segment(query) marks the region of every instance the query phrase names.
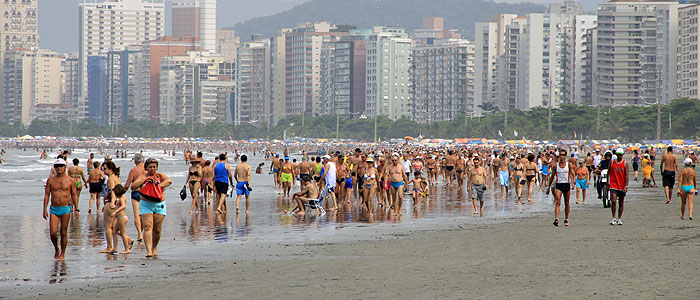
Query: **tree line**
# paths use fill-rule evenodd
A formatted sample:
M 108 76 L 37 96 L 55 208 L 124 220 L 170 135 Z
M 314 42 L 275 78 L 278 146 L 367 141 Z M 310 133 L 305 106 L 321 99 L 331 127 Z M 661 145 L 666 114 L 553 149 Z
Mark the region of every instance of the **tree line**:
M 616 139 L 627 142 L 638 142 L 644 139 L 656 139 L 657 106 L 602 106 L 599 115 L 596 106 L 565 104 L 552 109 L 552 132 L 548 132 L 548 108 L 541 107 L 525 110 L 496 111 L 481 117 L 459 116 L 452 121 L 421 124 L 406 118 L 393 121 L 383 117 L 377 118 L 377 136 L 383 141 L 407 136 L 444 139 L 465 138 L 520 139 L 537 140 L 584 139 Z M 257 126 L 247 123 L 233 125 L 216 122 L 207 124 L 160 124 L 156 122 L 131 120 L 116 126 L 100 126 L 88 119 L 81 122 L 35 120 L 28 126 L 0 124 L 0 135 L 6 137 L 21 136 L 27 134 L 35 136 L 120 137 L 196 137 L 214 139 L 251 139 L 256 138 L 279 139 L 285 137 L 336 138 L 336 115 L 317 116 L 303 119 L 299 116 L 280 120 L 275 126 Z M 693 99 L 678 99 L 661 107 L 661 139 L 696 139 L 700 133 L 700 101 Z M 346 119 L 340 118 L 339 138 L 370 141 L 374 140 L 374 119 Z M 596 126 L 598 118 L 600 126 Z

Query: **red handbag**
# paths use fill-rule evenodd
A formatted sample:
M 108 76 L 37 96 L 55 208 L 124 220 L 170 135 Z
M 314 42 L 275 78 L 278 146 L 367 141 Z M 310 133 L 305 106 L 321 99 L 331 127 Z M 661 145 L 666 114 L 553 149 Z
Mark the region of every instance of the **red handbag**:
M 155 202 L 163 202 L 163 188 L 160 186 L 161 180 L 155 176 L 153 177 L 148 177 L 145 181 L 140 191 L 142 198 L 148 201 Z

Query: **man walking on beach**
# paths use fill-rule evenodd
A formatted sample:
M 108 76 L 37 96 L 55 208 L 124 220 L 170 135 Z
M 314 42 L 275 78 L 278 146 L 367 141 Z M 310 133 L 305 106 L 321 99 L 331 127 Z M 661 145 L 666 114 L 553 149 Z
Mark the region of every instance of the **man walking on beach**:
M 618 148 L 616 152 L 616 159 L 610 164 L 609 173 L 609 179 L 612 220 L 610 221 L 610 225 L 623 225 L 621 219 L 624 208 L 624 200 L 627 190 L 629 179 L 628 169 L 626 163 L 622 158 L 624 154 L 624 149 Z M 617 220 L 615 219 L 616 209 L 616 203 L 619 203 L 619 209 L 617 209 Z
M 229 184 L 232 185 L 233 182 L 230 167 L 229 163 L 228 165 L 226 154 L 219 154 L 219 162 L 215 166 L 214 170 L 215 176 L 215 184 L 218 201 L 217 212 L 223 214 L 227 209 L 225 201 L 227 192 L 228 192 Z
M 237 196 L 236 201 L 236 214 L 239 214 L 239 203 L 242 195 L 244 195 L 246 199 L 246 214 L 250 213 L 249 212 L 249 206 L 250 202 L 249 195 L 252 188 L 250 188 L 251 172 L 252 168 L 247 164 L 247 156 L 245 155 L 240 156 L 241 163 L 235 167 L 234 176 L 237 182 L 236 187 Z
M 131 199 L 133 207 L 134 218 L 134 222 L 137 232 L 138 236 L 137 241 L 142 243 L 143 239 L 143 232 L 141 223 L 139 215 L 140 215 L 140 210 L 139 206 L 141 198 L 140 190 L 140 186 L 136 188 L 132 187 L 134 180 L 146 174 L 146 171 L 143 165 L 143 161 L 144 159 L 142 154 L 136 153 L 132 159 L 135 165 L 130 171 L 126 180 L 125 187 L 131 187 Z
M 403 166 L 399 162 L 399 157 L 398 153 L 394 153 L 391 158 L 392 164 L 388 167 L 388 171 L 386 174 L 386 180 L 390 180 L 390 201 L 391 209 L 393 210 L 395 215 L 400 215 L 402 206 L 403 199 L 404 185 L 408 180 L 408 179 L 403 171 Z
M 54 259 L 64 260 L 67 246 L 67 232 L 72 208 L 71 204 L 76 207 L 75 213 L 77 217 L 80 211 L 77 209 L 78 201 L 77 190 L 74 181 L 65 173 L 66 165 L 65 159 L 57 159 L 53 166 L 56 171 L 56 176 L 49 177 L 46 183 L 43 207 L 43 219 L 50 219 L 50 237 L 55 250 Z M 61 247 L 59 253 L 58 241 L 58 237 L 59 223 L 60 229 Z M 47 205 L 52 204 L 47 212 Z
M 488 181 L 486 175 L 486 171 L 482 165 L 481 167 L 481 161 L 477 155 L 473 160 L 474 165 L 472 169 L 469 173 L 469 178 L 472 202 L 474 210 L 474 215 L 478 215 L 483 216 L 483 203 L 484 205 L 483 196 L 484 192 L 488 189 Z M 479 209 L 477 213 L 477 199 L 479 202 Z
M 665 204 L 671 204 L 672 194 L 673 188 L 675 181 L 675 175 L 679 170 L 676 157 L 673 153 L 673 147 L 669 146 L 667 149 L 667 153 L 662 156 L 661 164 L 660 168 L 662 172 L 662 181 L 667 202 Z

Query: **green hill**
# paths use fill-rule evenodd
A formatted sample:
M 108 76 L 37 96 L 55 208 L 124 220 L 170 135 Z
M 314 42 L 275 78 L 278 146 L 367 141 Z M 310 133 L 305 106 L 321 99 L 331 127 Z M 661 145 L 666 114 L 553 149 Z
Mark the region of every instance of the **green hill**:
M 467 39 L 473 39 L 474 33 L 474 23 L 479 22 L 490 21 L 493 14 L 502 13 L 512 13 L 521 15 L 533 12 L 541 12 L 545 10 L 545 6 L 529 3 L 510 4 L 478 0 L 313 0 L 296 6 L 291 9 L 271 16 L 254 18 L 242 23 L 238 23 L 232 27 L 243 40 L 249 40 L 251 35 L 259 33 L 268 36 L 275 36 L 282 27 L 292 27 L 299 23 L 310 21 L 328 21 L 332 24 L 350 24 L 362 28 L 369 28 L 379 25 L 398 25 L 410 30 L 421 28 L 423 17 L 445 17 L 445 27 L 449 29 L 458 29 Z

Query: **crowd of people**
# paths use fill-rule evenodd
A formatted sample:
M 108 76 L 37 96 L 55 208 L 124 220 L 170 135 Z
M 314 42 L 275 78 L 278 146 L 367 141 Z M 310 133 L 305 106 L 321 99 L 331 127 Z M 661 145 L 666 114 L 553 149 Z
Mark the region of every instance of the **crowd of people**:
M 343 207 L 357 208 L 360 213 L 370 217 L 378 213 L 398 216 L 404 212 L 404 197 L 410 197 L 413 211 L 417 211 L 441 185 L 465 190 L 471 200 L 474 215 L 483 216 L 485 190 L 493 189 L 504 200 L 512 199 L 519 204 L 533 203 L 533 193 L 540 191 L 553 196 L 554 212 L 553 226 L 570 226 L 570 200 L 574 191 L 577 204 L 586 204 L 588 187 L 595 186 L 599 200 L 608 201 L 612 217 L 610 225 L 622 225 L 625 200 L 630 184 L 630 174 L 636 182 L 641 165 L 643 187 L 655 186 L 654 169 L 657 152 L 650 148 L 641 154 L 637 149 L 613 148 L 548 147 L 544 148 L 510 147 L 493 148 L 481 147 L 366 147 L 360 148 L 323 148 L 312 154 L 302 151 L 298 161 L 290 156 L 289 149 L 255 149 L 266 159 L 256 167 L 256 173 L 262 174 L 265 163 L 269 161 L 269 173 L 281 198 L 290 202 L 290 209 L 283 213 L 303 216 L 320 206 L 331 212 Z M 158 160 L 136 153 L 132 156 L 133 166 L 122 184 L 119 168 L 108 154 L 100 164 L 91 153 L 86 164 L 87 170 L 83 169 L 78 158 L 72 159 L 72 167 L 67 167 L 70 151 L 62 151 L 56 159 L 46 184 L 43 216 L 50 221 L 50 236 L 55 249 L 55 259 L 64 259 L 67 242 L 67 228 L 71 215 L 79 216 L 79 196 L 84 186 L 88 188 L 90 197 L 87 213 L 104 213 L 105 253 L 116 253 L 120 237 L 126 254 L 130 252 L 135 243 L 144 243 L 147 257 L 158 256 L 157 249 L 167 211 L 164 189 L 174 184 L 166 174 L 158 171 Z M 226 152 L 216 155 L 212 161 L 204 159 L 202 152 L 184 151 L 184 160 L 189 165 L 180 196 L 182 200 L 191 199 L 190 214 L 196 214 L 205 209 L 220 214 L 227 214 L 227 198 L 236 194 L 235 213 L 239 214 L 240 199 L 245 197 L 245 213 L 249 214 L 252 172 L 247 156 L 235 151 L 231 163 Z M 673 148 L 668 147 L 659 164 L 667 203 L 671 204 L 678 174 L 676 195 L 681 199 L 681 219 L 685 218 L 687 205 L 688 218 L 692 220 L 693 198 L 695 194 L 697 157 L 692 151 L 685 153 L 682 169 L 678 164 Z M 131 202 L 137 235 L 136 241 L 127 235 L 127 206 Z M 563 222 L 559 222 L 562 202 L 564 213 Z M 625 155 L 631 156 L 631 165 L 624 159 Z

